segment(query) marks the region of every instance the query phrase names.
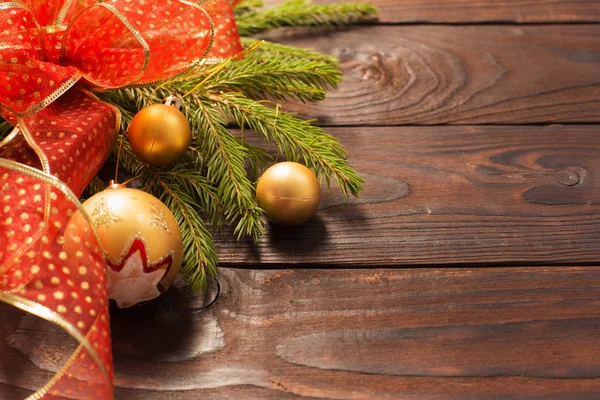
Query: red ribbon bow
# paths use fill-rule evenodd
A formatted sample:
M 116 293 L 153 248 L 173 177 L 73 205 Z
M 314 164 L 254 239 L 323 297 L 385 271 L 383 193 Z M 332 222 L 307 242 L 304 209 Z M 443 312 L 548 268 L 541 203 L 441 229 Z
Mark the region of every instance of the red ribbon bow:
M 101 252 L 92 226 L 73 226 L 67 222 L 79 206 L 76 200 L 107 157 L 120 124 L 120 114 L 116 108 L 96 98 L 91 91 L 149 84 L 168 79 L 204 62 L 213 63 L 238 54 L 241 50 L 231 4 L 225 0 L 193 2 L 182 0 L 112 0 L 101 2 L 94 0 L 29 0 L 0 2 L 0 114 L 16 128 L 0 145 L 0 240 L 4 248 L 0 249 L 0 299 L 61 326 L 78 341 L 79 346 L 65 365 L 56 371 L 56 376 L 32 396 L 103 399 L 112 398 L 112 367 L 104 268 Z M 34 382 L 32 390 L 41 385 Z

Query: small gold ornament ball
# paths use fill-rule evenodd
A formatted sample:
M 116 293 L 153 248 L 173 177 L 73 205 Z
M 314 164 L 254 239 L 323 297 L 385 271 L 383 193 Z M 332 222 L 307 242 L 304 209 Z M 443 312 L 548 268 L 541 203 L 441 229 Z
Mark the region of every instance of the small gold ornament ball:
M 191 140 L 191 131 L 187 118 L 175 107 L 163 104 L 155 104 L 141 109 L 133 118 L 128 130 L 128 138 L 133 152 L 143 161 L 153 166 L 161 166 L 168 165 L 176 161 L 184 155 L 188 148 Z
M 320 184 L 314 173 L 304 165 L 294 162 L 281 162 L 272 166 L 264 172 L 257 183 L 256 192 L 257 203 L 266 212 L 269 219 L 274 223 L 291 226 L 302 224 L 311 218 L 317 210 L 320 200 Z
M 179 270 L 183 259 L 183 245 L 181 233 L 176 219 L 167 207 L 157 198 L 143 191 L 124 187 L 119 185 L 113 185 L 108 189 L 93 196 L 83 203 L 83 207 L 91 219 L 91 223 L 98 235 L 107 267 L 108 289 L 108 297 L 115 300 L 120 308 L 125 308 L 157 297 L 169 287 Z M 77 220 L 84 217 L 78 212 L 73 215 L 70 224 L 82 226 Z

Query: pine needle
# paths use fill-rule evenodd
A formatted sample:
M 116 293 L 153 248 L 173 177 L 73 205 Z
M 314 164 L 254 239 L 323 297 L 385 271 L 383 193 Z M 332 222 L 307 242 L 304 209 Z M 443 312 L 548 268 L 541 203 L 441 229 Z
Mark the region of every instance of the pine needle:
M 183 242 L 184 258 L 181 269 L 185 280 L 192 291 L 205 291 L 208 282 L 206 278 L 216 276 L 217 257 L 212 236 L 208 230 L 205 223 L 197 211 L 195 199 L 171 181 L 162 179 L 157 175 L 150 176 L 146 175 L 145 180 L 151 183 L 145 189 L 152 192 L 171 210 L 179 225 L 182 234 Z
M 0 118 L 0 141 L 4 139 L 8 134 L 10 134 L 14 127 L 14 126 L 7 121 Z
M 301 161 L 315 172 L 320 179 L 324 179 L 329 188 L 330 181 L 333 177 L 342 191 L 347 197 L 351 194 L 356 197 L 362 189 L 364 179 L 357 175 L 354 170 L 347 165 L 347 156 L 338 139 L 326 133 L 320 128 L 311 124 L 311 121 L 300 120 L 292 114 L 268 107 L 261 103 L 245 97 L 238 93 L 223 93 L 222 95 L 210 97 L 222 106 L 224 111 L 240 125 L 245 125 L 254 131 L 266 141 L 275 143 L 277 147 L 284 155 L 287 160 L 296 161 Z
M 305 61 L 308 60 L 325 62 L 333 66 L 337 66 L 339 62 L 335 56 L 323 54 L 316 51 L 317 50 L 296 47 L 272 42 L 266 40 L 262 40 L 262 46 L 250 56 L 257 57 L 268 58 L 275 55 L 294 57 Z M 242 37 L 241 40 L 244 47 L 252 46 L 257 40 L 253 38 Z
M 317 4 L 313 4 L 307 0 L 292 0 L 268 9 L 243 13 L 237 20 L 238 31 L 242 37 L 282 27 L 313 27 L 318 26 L 322 27 L 348 25 L 348 24 L 371 20 L 375 17 L 377 9 L 369 4 L 361 3 Z

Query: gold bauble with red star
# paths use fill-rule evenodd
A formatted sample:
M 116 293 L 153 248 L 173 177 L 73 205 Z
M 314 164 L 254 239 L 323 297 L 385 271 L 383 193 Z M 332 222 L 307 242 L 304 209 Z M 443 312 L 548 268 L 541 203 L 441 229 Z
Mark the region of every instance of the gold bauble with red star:
M 83 203 L 83 207 L 89 216 L 96 231 L 103 250 L 107 271 L 108 297 L 115 300 L 119 308 L 126 308 L 156 298 L 169 287 L 179 270 L 183 259 L 183 246 L 181 233 L 177 222 L 170 210 L 158 199 L 150 194 L 140 190 L 124 187 L 120 185 L 112 185 L 108 189 L 93 196 Z M 72 218 L 69 226 L 74 229 L 83 224 L 81 213 L 77 212 Z

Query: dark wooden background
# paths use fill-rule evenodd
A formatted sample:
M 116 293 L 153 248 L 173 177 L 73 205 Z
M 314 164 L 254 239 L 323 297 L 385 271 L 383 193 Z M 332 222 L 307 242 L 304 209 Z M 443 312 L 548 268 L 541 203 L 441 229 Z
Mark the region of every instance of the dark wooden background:
M 369 181 L 360 199 L 346 200 L 336 188 L 325 194 L 317 218 L 296 229 L 272 228 L 257 246 L 233 241 L 230 235 L 219 236 L 221 296 L 211 309 L 194 311 L 205 299 L 191 299 L 175 290 L 148 306 L 112 313 L 117 399 L 469 399 L 600 399 L 600 124 L 600 0 L 374 0 L 381 12 L 378 23 L 343 30 L 278 31 L 269 38 L 335 54 L 341 59 L 345 82 L 323 102 L 315 105 L 285 104 L 287 108 L 316 119 L 347 146 L 351 164 Z M 57 328 L 0 304 L 0 399 L 21 399 L 50 379 L 74 344 Z

